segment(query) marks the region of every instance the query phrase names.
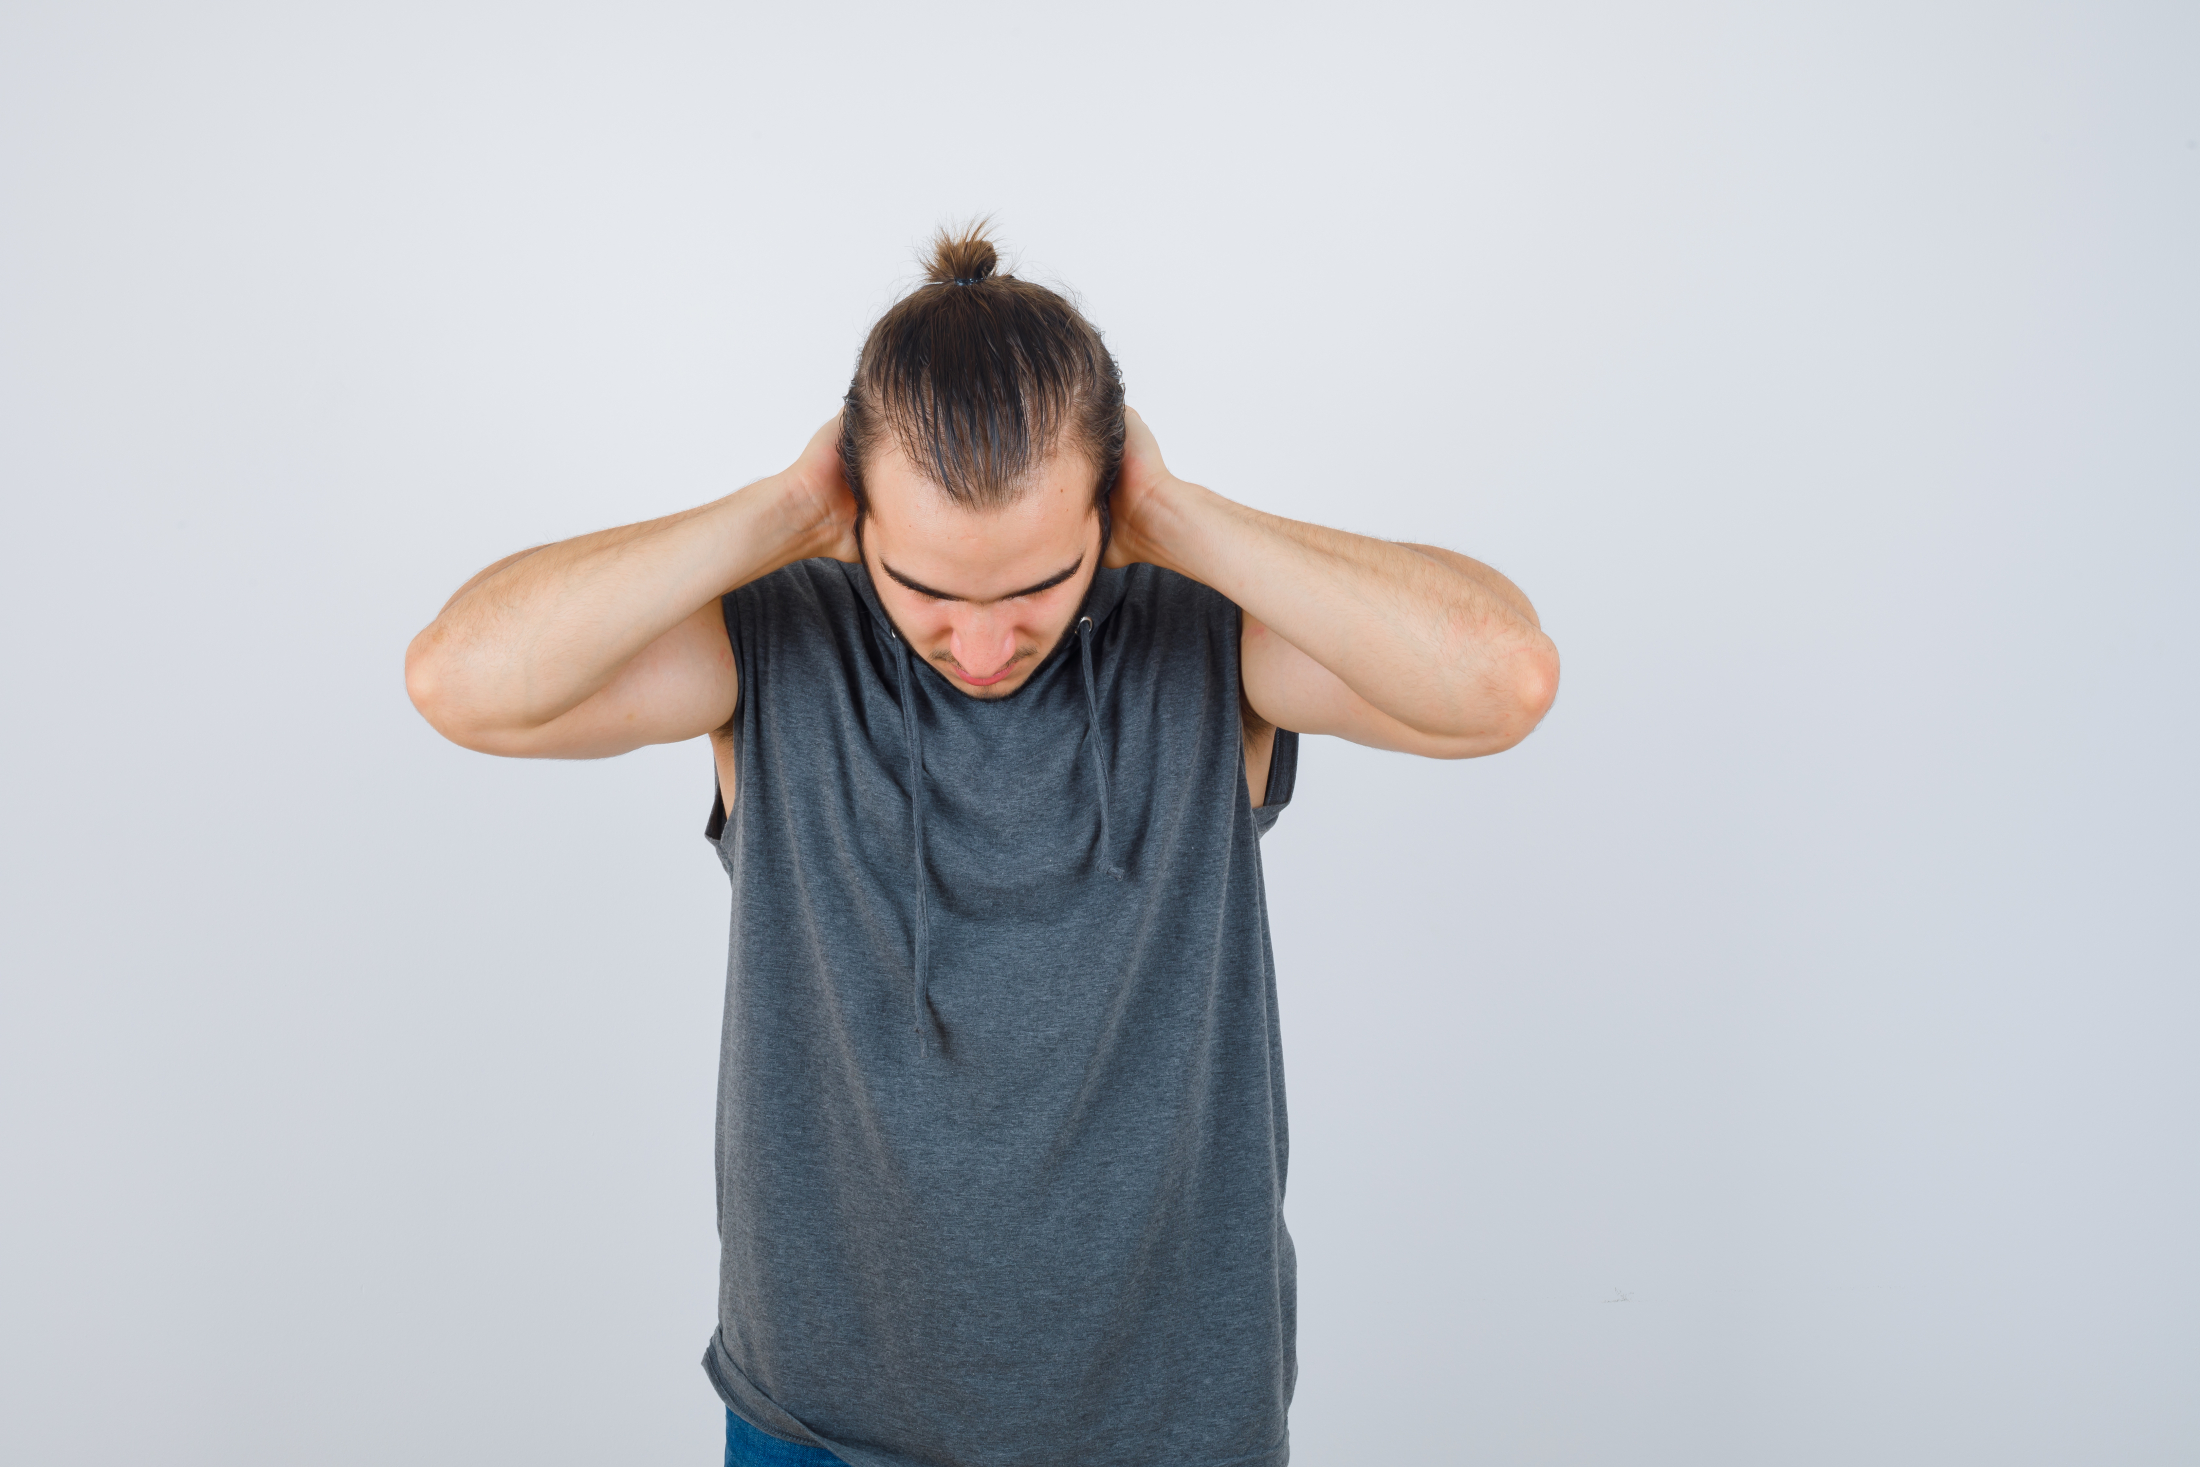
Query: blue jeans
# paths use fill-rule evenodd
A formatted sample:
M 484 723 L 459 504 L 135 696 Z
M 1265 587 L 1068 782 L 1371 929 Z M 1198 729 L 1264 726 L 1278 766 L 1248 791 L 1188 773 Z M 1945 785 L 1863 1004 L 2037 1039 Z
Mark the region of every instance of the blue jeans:
M 758 1429 L 729 1410 L 727 1416 L 726 1467 L 848 1467 L 840 1458 L 821 1448 L 787 1441 Z

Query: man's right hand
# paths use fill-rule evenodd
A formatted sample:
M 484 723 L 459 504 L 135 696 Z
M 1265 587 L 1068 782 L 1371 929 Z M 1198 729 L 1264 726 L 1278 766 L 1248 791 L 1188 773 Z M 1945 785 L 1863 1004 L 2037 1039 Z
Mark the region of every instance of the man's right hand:
M 861 558 L 856 537 L 857 505 L 846 479 L 839 451 L 842 417 L 837 413 L 815 432 L 794 464 L 780 476 L 803 505 L 815 540 L 823 546 L 812 554 L 853 564 Z

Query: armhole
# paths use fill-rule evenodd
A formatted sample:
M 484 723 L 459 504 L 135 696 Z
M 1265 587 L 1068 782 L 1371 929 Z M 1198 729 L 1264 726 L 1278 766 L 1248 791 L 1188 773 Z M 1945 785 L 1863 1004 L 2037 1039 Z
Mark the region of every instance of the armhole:
M 1279 728 L 1275 729 L 1263 799 L 1261 808 L 1281 808 L 1289 803 L 1294 790 L 1299 736 L 1297 732 Z
M 730 721 L 737 739 L 742 700 L 747 690 L 745 678 L 741 676 L 741 660 L 734 630 L 732 600 L 734 592 L 721 597 L 721 617 L 736 666 L 736 703 Z M 721 842 L 729 817 L 717 771 L 716 748 L 712 746 L 713 802 L 704 832 L 706 839 L 715 846 Z
M 1298 732 L 1275 726 L 1261 804 L 1251 808 L 1257 835 L 1264 835 L 1272 828 L 1291 799 L 1295 788 L 1299 736 Z M 1248 707 L 1243 689 L 1243 622 L 1246 614 L 1241 607 L 1224 600 L 1230 611 L 1232 656 L 1237 660 L 1237 695 L 1241 712 Z
M 1263 803 L 1251 810 L 1257 835 L 1265 835 L 1272 829 L 1292 797 L 1295 786 L 1299 734 L 1279 727 L 1274 732 Z

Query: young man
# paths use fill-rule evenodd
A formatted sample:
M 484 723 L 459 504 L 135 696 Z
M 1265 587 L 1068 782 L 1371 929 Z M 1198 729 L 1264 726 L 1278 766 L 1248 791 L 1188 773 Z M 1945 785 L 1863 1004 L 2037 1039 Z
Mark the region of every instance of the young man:
M 408 651 L 408 689 L 430 723 L 466 748 L 519 757 L 597 757 L 709 734 L 720 794 L 707 828 L 735 899 L 718 1117 L 721 1315 L 703 1364 L 728 1408 L 728 1462 L 915 1467 L 1282 1467 L 1295 1366 L 1293 1253 L 1281 1214 L 1287 1145 L 1278 1025 L 1257 841 L 1291 793 L 1300 732 L 1444 759 L 1500 752 L 1532 731 L 1555 695 L 1557 657 L 1520 590 L 1478 561 L 1274 518 L 1172 477 L 1095 330 L 1058 294 L 996 272 L 993 247 L 975 232 L 939 241 L 929 279 L 874 327 L 844 405 L 788 470 L 693 511 L 522 552 L 469 581 Z

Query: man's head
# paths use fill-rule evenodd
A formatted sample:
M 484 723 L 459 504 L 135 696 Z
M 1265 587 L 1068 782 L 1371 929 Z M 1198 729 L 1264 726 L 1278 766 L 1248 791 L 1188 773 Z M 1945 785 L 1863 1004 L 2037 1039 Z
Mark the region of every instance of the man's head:
M 1123 389 L 1119 370 L 1097 331 L 1062 295 L 996 271 L 997 254 L 979 226 L 936 242 L 926 284 L 887 311 L 866 340 L 843 408 L 840 455 L 858 510 L 858 539 L 881 601 L 916 650 L 972 696 L 999 697 L 1016 690 L 1065 633 L 1105 552 L 1109 497 L 1124 450 Z

